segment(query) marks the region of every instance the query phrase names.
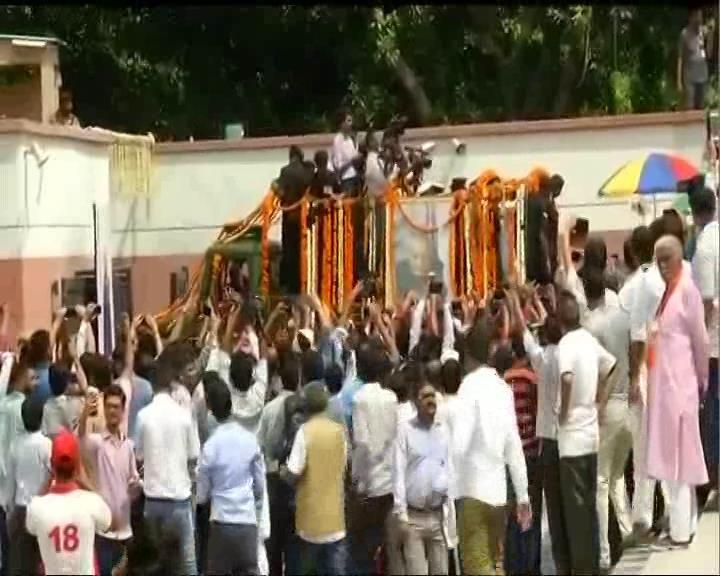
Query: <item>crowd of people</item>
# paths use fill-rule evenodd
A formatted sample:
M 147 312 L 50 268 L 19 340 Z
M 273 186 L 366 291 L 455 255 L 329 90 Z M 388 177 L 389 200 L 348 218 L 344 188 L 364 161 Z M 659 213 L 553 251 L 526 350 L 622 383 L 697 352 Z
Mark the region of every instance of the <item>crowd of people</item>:
M 383 200 L 391 182 L 397 182 L 406 193 L 415 194 L 425 171 L 433 162 L 422 149 L 404 146 L 401 141 L 407 122 L 404 117 L 392 121 L 382 133 L 371 129 L 360 138 L 353 124 L 352 114 L 344 108 L 338 115 L 338 131 L 334 138 L 330 153 L 323 149 L 317 151 L 312 160 L 306 160 L 303 152 L 297 145 L 289 148 L 289 164 L 283 167 L 276 181 L 275 190 L 283 207 L 282 232 L 282 251 L 283 257 L 280 281 L 282 287 L 287 293 L 296 294 L 300 289 L 300 200 L 307 196 L 314 201 L 325 200 L 314 204 L 316 213 L 324 209 L 329 201 L 355 200 L 352 210 L 353 226 L 356 231 L 363 230 L 368 210 L 374 210 L 377 230 L 377 241 L 382 243 L 385 215 Z M 359 279 L 377 270 L 379 262 L 368 262 L 361 241 L 355 244 L 353 257 L 355 277 Z
M 576 219 L 563 214 L 557 227 L 558 270 L 554 282 L 543 285 L 509 283 L 483 299 L 472 293 L 454 300 L 441 285 L 382 308 L 360 282 L 337 315 L 312 294 L 283 299 L 266 319 L 251 294 L 230 291 L 224 303 L 188 301 L 165 339 L 152 316 L 124 317 L 116 349 L 108 357 L 97 352 L 93 324 L 100 311 L 93 305 L 57 311 L 51 331 L 40 330 L 15 346 L 5 340 L 0 371 L 0 528 L 3 573 L 104 574 L 495 574 L 540 574 L 542 501 L 547 508 L 553 559 L 558 574 L 596 574 L 611 568 L 610 503 L 624 545 L 651 545 L 660 550 L 688 547 L 695 533 L 699 508 L 717 479 L 718 439 L 717 358 L 718 230 L 714 192 L 702 188 L 691 195 L 695 232 L 690 234 L 676 212 L 666 212 L 649 226 L 634 229 L 625 243 L 623 275 L 610 275 L 604 239 L 591 235 L 582 250 L 571 245 Z M 655 485 L 659 483 L 665 512 L 654 518 Z M 3 306 L 0 333 L 8 335 L 10 311 Z M 629 459 L 633 471 L 630 486 L 624 478 Z

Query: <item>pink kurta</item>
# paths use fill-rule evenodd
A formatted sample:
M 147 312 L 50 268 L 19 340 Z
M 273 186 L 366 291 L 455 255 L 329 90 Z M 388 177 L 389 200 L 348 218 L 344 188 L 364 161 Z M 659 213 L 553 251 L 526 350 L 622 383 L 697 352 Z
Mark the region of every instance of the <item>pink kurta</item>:
M 649 368 L 648 380 L 647 431 L 647 473 L 650 478 L 692 485 L 702 485 L 709 481 L 704 459 L 698 417 L 700 396 L 707 388 L 709 361 L 709 340 L 705 325 L 702 299 L 689 274 L 684 270 L 678 284 L 670 296 L 651 333 L 655 331 L 654 350 L 654 360 Z

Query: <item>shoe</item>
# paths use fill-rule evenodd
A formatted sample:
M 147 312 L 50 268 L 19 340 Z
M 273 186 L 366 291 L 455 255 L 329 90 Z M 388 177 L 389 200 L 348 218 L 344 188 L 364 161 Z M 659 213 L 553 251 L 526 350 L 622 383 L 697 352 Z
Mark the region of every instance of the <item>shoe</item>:
M 673 541 L 669 536 L 663 536 L 650 546 L 651 552 L 662 552 L 678 550 L 685 550 L 689 548 L 690 542 L 681 543 Z
M 657 537 L 650 528 L 639 524 L 633 525 L 633 530 L 630 536 L 626 540 L 626 547 L 645 547 L 654 543 L 657 539 Z

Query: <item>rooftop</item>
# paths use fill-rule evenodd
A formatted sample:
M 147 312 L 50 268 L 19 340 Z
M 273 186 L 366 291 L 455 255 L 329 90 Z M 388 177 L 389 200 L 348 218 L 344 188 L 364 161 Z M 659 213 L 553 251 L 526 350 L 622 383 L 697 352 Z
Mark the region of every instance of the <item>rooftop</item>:
M 18 46 L 25 47 L 36 47 L 41 48 L 45 47 L 48 43 L 62 45 L 66 45 L 63 41 L 55 37 L 33 36 L 20 35 L 4 34 L 0 34 L 0 41 L 10 41 Z

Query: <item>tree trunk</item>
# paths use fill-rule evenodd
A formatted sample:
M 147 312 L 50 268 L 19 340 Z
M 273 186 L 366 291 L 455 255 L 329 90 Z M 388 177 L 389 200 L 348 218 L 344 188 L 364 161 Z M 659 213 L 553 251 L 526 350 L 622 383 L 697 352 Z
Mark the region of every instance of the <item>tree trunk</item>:
M 577 67 L 572 53 L 570 53 L 563 63 L 553 107 L 553 117 L 562 117 L 566 116 L 571 100 L 572 93 L 575 85 L 577 73 Z
M 426 93 L 417 76 L 404 59 L 399 51 L 391 64 L 400 81 L 411 99 L 417 120 L 420 125 L 424 125 L 428 123 L 432 115 L 432 108 Z
M 552 62 L 551 51 L 547 45 L 543 43 L 542 51 L 539 60 L 530 73 L 530 77 L 525 86 L 525 96 L 520 115 L 521 119 L 535 119 L 545 111 L 547 91 L 543 90 L 545 84 L 544 80 Z

